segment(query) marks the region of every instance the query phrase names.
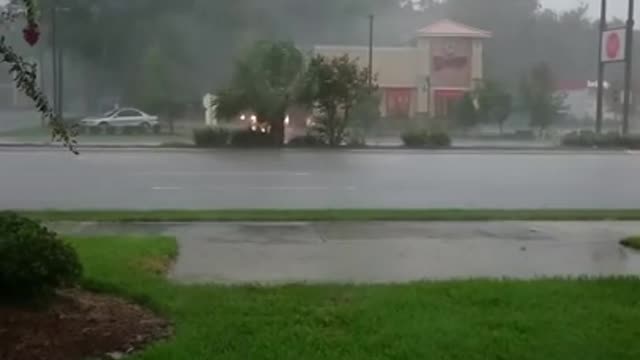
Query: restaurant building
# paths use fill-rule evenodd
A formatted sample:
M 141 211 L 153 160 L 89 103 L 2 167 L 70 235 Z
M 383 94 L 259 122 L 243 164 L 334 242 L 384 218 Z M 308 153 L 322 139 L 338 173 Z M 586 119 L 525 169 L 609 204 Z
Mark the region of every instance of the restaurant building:
M 483 79 L 483 41 L 491 37 L 490 32 L 468 26 L 449 20 L 442 20 L 416 31 L 411 46 L 397 47 L 373 47 L 373 70 L 377 77 L 377 82 L 382 94 L 381 110 L 382 116 L 394 118 L 413 118 L 417 115 L 447 116 L 453 110 L 454 104 Z M 357 58 L 362 67 L 368 67 L 369 55 L 369 48 L 365 46 L 324 45 L 314 47 L 314 53 L 330 57 L 335 57 L 347 54 L 352 58 Z

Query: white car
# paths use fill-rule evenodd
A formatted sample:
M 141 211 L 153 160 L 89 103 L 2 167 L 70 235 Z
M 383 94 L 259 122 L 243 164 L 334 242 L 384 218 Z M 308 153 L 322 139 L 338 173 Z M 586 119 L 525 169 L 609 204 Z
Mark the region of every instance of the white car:
M 80 126 L 88 128 L 99 128 L 106 132 L 112 128 L 139 128 L 148 131 L 158 131 L 160 124 L 158 117 L 147 114 L 140 110 L 133 108 L 119 108 L 108 112 L 99 117 L 89 117 L 80 121 Z

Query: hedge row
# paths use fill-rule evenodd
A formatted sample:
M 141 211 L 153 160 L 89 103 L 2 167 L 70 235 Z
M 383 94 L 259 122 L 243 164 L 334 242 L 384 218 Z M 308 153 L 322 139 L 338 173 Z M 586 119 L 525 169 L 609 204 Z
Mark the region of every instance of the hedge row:
M 194 130 L 193 137 L 196 146 L 204 148 L 241 147 L 267 147 L 272 145 L 272 140 L 269 134 L 247 130 L 232 131 L 222 128 L 205 128 Z M 421 130 L 417 131 L 411 131 L 402 135 L 402 140 L 405 146 L 411 148 L 447 148 L 451 146 L 452 141 L 448 134 L 440 132 L 432 132 Z M 313 134 L 307 134 L 293 139 L 286 145 L 290 147 L 310 147 L 315 148 L 328 146 L 321 136 Z M 357 139 L 357 141 L 351 141 L 345 146 L 350 147 L 365 147 L 364 139 Z
M 193 136 L 195 145 L 199 147 L 208 148 L 212 148 L 232 146 L 237 147 L 264 147 L 272 144 L 272 138 L 267 134 L 261 132 L 257 132 L 249 130 L 244 130 L 232 131 L 222 128 L 204 128 L 200 129 L 194 130 Z
M 402 139 L 405 146 L 411 148 L 445 148 L 450 147 L 452 142 L 450 137 L 448 134 L 440 132 L 432 132 L 425 130 L 409 131 L 402 135 Z
M 592 148 L 615 148 L 636 149 L 640 149 L 640 136 L 634 135 L 622 135 L 618 133 L 596 134 L 595 132 L 587 131 L 581 131 L 579 132 L 574 132 L 567 135 L 563 138 L 563 145 L 569 147 Z

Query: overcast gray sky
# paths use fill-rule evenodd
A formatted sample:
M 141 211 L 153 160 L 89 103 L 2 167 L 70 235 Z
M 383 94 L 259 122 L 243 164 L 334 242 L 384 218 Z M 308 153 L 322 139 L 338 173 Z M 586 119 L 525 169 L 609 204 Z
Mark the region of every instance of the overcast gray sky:
M 601 0 L 540 0 L 543 6 L 560 10 L 564 10 L 573 8 L 581 3 L 585 3 L 589 5 L 590 9 L 590 15 L 595 18 L 599 16 Z M 628 0 L 608 0 L 609 5 L 608 9 L 610 16 L 616 16 L 620 18 L 626 17 Z M 640 1 L 637 1 L 636 17 L 640 19 Z M 0 0 L 0 4 L 7 3 L 8 0 Z M 640 20 L 637 20 L 636 23 L 640 23 Z
M 586 3 L 590 8 L 590 14 L 593 18 L 599 16 L 601 0 L 541 0 L 542 6 L 558 9 L 569 9 L 581 3 Z M 608 0 L 608 11 L 610 15 L 619 17 L 620 18 L 626 17 L 628 0 Z M 640 16 L 640 1 L 636 1 L 636 17 Z

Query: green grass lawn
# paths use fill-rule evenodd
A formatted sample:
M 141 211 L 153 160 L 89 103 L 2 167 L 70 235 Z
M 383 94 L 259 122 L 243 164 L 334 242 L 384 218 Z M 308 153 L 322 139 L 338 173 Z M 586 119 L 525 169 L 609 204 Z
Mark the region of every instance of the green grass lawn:
M 229 359 L 317 360 L 336 359 L 506 359 L 569 360 L 640 359 L 640 302 L 640 281 L 632 279 L 509 281 L 468 281 L 379 286 L 298 285 L 264 288 L 256 286 L 229 287 L 219 286 L 184 286 L 172 284 L 165 280 L 160 270 L 176 253 L 176 242 L 169 238 L 112 238 L 71 239 L 85 265 L 88 287 L 118 293 L 141 301 L 170 318 L 175 324 L 175 338 L 155 345 L 133 358 L 158 360 Z
M 102 221 L 123 222 L 146 221 L 377 221 L 497 221 L 521 220 L 526 221 L 590 221 L 613 220 L 640 220 L 640 210 L 521 210 L 470 210 L 436 209 L 398 210 L 389 209 L 301 210 L 277 210 L 152 210 L 148 211 L 106 210 L 84 210 L 64 211 L 54 210 L 32 211 L 20 211 L 26 216 L 44 221 Z

